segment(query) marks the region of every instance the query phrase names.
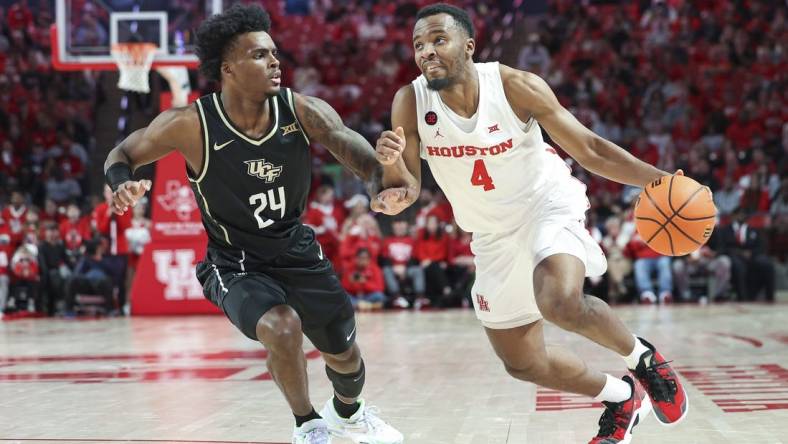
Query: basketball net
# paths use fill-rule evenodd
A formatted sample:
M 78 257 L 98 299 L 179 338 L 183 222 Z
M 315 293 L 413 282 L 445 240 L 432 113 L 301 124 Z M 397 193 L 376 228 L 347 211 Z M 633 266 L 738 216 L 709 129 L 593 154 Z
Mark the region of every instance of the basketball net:
M 113 45 L 111 53 L 118 67 L 120 75 L 117 86 L 123 90 L 148 94 L 150 90 L 148 77 L 158 47 L 154 44 L 150 43 L 136 43 L 122 43 Z

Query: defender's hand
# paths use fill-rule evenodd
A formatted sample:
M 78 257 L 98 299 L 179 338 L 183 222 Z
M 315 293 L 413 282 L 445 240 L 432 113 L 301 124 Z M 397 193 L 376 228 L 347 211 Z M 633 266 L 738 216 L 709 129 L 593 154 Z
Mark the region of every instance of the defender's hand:
M 395 163 L 400 156 L 406 145 L 406 141 L 403 128 L 398 126 L 394 131 L 384 131 L 376 142 L 376 157 L 381 164 L 386 165 L 391 165 Z
M 383 213 L 392 216 L 400 213 L 411 204 L 408 194 L 409 189 L 404 187 L 399 187 L 397 188 L 388 188 L 381 191 L 371 202 L 371 208 L 373 211 Z
M 134 207 L 147 191 L 151 189 L 152 184 L 150 180 L 141 180 L 139 181 L 128 181 L 121 184 L 115 192 L 113 192 L 111 209 L 116 214 L 121 215 L 125 213 L 129 207 Z

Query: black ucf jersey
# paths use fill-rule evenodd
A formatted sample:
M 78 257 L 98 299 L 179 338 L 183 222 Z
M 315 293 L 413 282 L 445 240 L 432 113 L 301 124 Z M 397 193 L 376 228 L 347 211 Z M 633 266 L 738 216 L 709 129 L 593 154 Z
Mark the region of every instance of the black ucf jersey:
M 196 106 L 199 114 L 204 145 L 204 158 L 201 171 L 188 173 L 191 186 L 200 209 L 211 247 L 238 250 L 260 260 L 270 260 L 301 238 L 303 227 L 299 219 L 305 206 L 311 179 L 311 159 L 308 140 L 295 115 L 293 94 L 290 89 L 282 88 L 278 95 L 268 99 L 273 124 L 261 139 L 254 139 L 247 136 L 230 121 L 217 92 L 197 99 Z

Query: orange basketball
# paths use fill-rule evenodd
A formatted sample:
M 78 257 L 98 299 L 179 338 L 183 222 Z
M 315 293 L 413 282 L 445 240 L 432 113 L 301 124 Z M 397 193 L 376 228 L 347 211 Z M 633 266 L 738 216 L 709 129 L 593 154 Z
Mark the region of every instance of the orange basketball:
M 664 176 L 646 186 L 639 196 L 635 205 L 634 214 L 637 231 L 643 240 L 655 251 L 663 255 L 674 256 L 686 255 L 696 250 L 708 241 L 714 228 L 717 212 L 713 202 L 711 190 L 692 179 L 681 175 Z

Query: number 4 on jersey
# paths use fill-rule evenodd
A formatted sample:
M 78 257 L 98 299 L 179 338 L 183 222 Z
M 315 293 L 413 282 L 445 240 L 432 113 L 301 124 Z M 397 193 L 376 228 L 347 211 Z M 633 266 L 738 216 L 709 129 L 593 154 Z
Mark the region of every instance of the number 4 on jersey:
M 483 159 L 477 159 L 474 164 L 474 166 L 471 178 L 471 184 L 475 186 L 483 186 L 485 191 L 489 191 L 495 189 L 492 178 L 489 175 L 484 162 Z

